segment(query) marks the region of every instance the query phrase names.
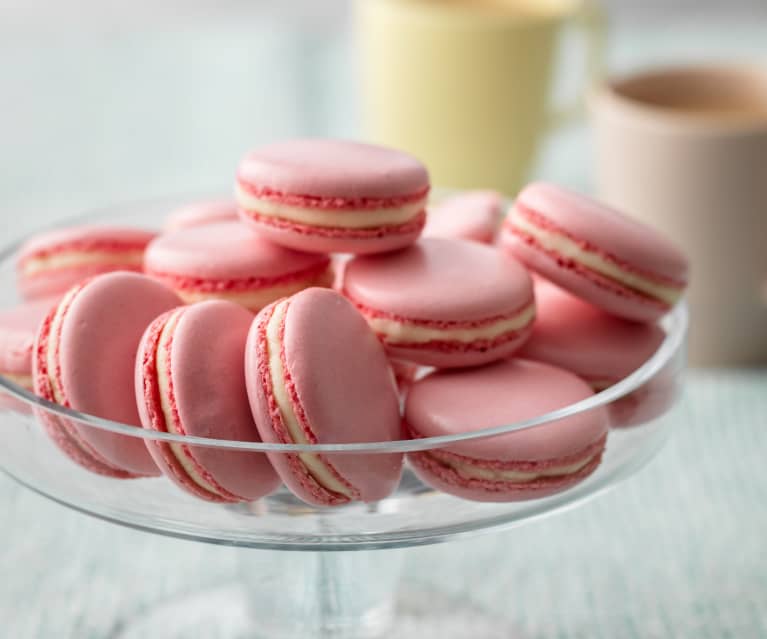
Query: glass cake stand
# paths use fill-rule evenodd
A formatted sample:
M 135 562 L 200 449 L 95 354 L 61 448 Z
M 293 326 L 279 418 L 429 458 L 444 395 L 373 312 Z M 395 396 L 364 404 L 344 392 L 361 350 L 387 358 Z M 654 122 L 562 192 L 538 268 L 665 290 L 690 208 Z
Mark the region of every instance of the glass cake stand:
M 463 636 L 451 624 L 452 615 L 463 613 L 465 604 L 438 593 L 409 589 L 400 582 L 403 564 L 411 556 L 404 548 L 440 543 L 492 531 L 506 530 L 578 505 L 602 493 L 641 468 L 660 450 L 672 428 L 668 411 L 680 392 L 685 365 L 685 346 L 688 318 L 684 303 L 663 319 L 666 339 L 653 356 L 623 381 L 584 401 L 525 422 L 510 424 L 491 424 L 471 434 L 395 442 L 309 446 L 228 441 L 161 434 L 71 411 L 47 402 L 0 376 L 0 420 L 4 444 L 0 449 L 0 468 L 22 485 L 54 501 L 88 515 L 144 531 L 178 538 L 242 547 L 242 582 L 227 588 L 184 595 L 164 603 L 121 626 L 116 638 L 213 636 L 198 633 L 202 627 L 216 628 L 216 637 L 286 639 L 315 637 L 366 639 L 389 633 L 396 637 Z M 311 507 L 296 499 L 285 488 L 255 503 L 237 506 L 212 504 L 194 499 L 163 478 L 120 481 L 89 473 L 60 452 L 39 421 L 40 414 L 65 420 L 79 429 L 102 429 L 130 437 L 178 442 L 194 447 L 212 447 L 252 456 L 268 450 L 278 453 L 321 452 L 326 456 L 420 451 L 441 447 L 460 439 L 487 438 L 556 421 L 573 414 L 602 408 L 609 410 L 620 427 L 611 428 L 603 461 L 595 473 L 576 486 L 552 496 L 532 501 L 501 503 L 475 503 L 437 492 L 420 482 L 407 466 L 397 492 L 381 502 L 332 508 Z M 165 215 L 188 198 L 134 203 L 92 213 L 65 223 L 102 223 L 159 228 Z M 7 307 L 17 303 L 13 258 L 16 245 L 0 251 L 0 306 Z M 477 615 L 477 637 L 496 637 L 480 628 L 485 621 Z

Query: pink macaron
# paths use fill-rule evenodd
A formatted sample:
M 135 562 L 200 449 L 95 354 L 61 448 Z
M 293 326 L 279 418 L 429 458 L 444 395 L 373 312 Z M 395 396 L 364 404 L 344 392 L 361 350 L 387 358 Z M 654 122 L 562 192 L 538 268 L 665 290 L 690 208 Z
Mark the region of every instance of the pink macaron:
M 548 282 L 536 277 L 535 290 L 538 315 L 530 338 L 519 351 L 520 356 L 548 363 L 571 371 L 586 381 L 596 393 L 606 389 L 634 372 L 650 359 L 662 344 L 667 334 L 656 324 L 635 322 L 615 317 Z M 673 383 L 667 376 L 660 376 L 647 382 L 631 393 L 607 405 L 612 426 L 626 426 L 639 424 L 661 415 L 669 409 L 677 392 Z
M 203 226 L 214 223 L 229 221 L 234 221 L 238 220 L 237 203 L 231 199 L 220 199 L 191 202 L 180 207 L 171 212 L 166 219 L 164 227 L 167 232 L 198 226 Z
M 688 282 L 688 261 L 677 247 L 656 231 L 600 203 L 581 195 L 550 184 L 535 183 L 520 191 L 501 232 L 500 244 L 529 267 L 567 290 L 617 316 L 639 321 L 654 321 L 667 312 L 681 297 Z
M 97 276 L 72 288 L 45 318 L 37 334 L 33 354 L 33 377 L 35 393 L 47 400 L 77 411 L 129 425 L 141 426 L 134 393 L 134 368 L 136 351 L 145 329 L 157 316 L 181 304 L 178 296 L 158 282 L 137 273 L 117 272 Z M 83 424 L 40 410 L 39 415 L 56 444 L 75 461 L 93 472 L 119 478 L 158 475 L 158 471 L 141 438 L 122 435 Z
M 521 346 L 530 333 L 535 314 L 535 307 L 531 277 L 521 264 L 491 247 L 467 241 L 424 237 L 418 243 L 399 252 L 382 255 L 355 257 L 346 267 L 343 286 L 344 293 L 358 308 L 384 343 L 391 357 L 437 367 L 455 367 L 480 365 L 510 355 Z
M 311 252 L 376 253 L 404 247 L 414 242 L 420 234 L 425 222 L 429 180 L 425 167 L 413 157 L 400 151 L 347 141 L 320 139 L 305 139 L 275 143 L 252 151 L 245 156 L 237 171 L 236 194 L 242 218 L 271 240 L 287 247 Z
M 535 278 L 535 292 L 538 314 L 531 337 L 518 352 L 520 356 L 548 363 L 569 370 L 583 379 L 597 392 L 611 386 L 636 370 L 654 354 L 665 339 L 665 332 L 656 324 L 634 322 L 613 316 L 543 279 Z
M 493 244 L 500 225 L 503 209 L 503 199 L 500 194 L 494 191 L 468 191 L 451 196 L 437 202 L 429 207 L 427 219 L 423 232 L 423 237 L 441 237 L 467 240 L 487 244 Z
M 57 301 L 59 297 L 52 297 L 25 303 L 10 309 L 0 311 L 0 376 L 29 391 L 33 391 L 32 364 L 32 355 L 34 339 L 40 325 Z M 25 413 L 31 412 L 28 405 L 6 393 L 0 389 L 0 408 L 6 408 Z
M 214 300 L 168 311 L 152 322 L 145 332 L 136 357 L 135 389 L 140 417 L 145 428 L 164 433 L 219 439 L 254 442 L 260 441 L 247 398 L 243 365 L 245 345 L 254 316 L 236 303 Z M 216 502 L 254 501 L 276 489 L 281 482 L 264 454 L 146 440 L 149 451 L 162 472 L 185 491 L 206 500 Z
M 154 237 L 155 233 L 139 229 L 107 226 L 79 226 L 51 231 L 36 235 L 22 245 L 17 255 L 17 284 L 23 296 L 29 300 L 64 293 L 72 286 L 89 277 L 102 273 L 119 270 L 141 271 L 144 249 Z
M 606 442 L 609 418 L 602 407 L 535 427 L 492 437 L 466 440 L 435 449 L 411 453 L 407 456 L 419 477 L 434 488 L 465 499 L 501 502 L 540 498 L 571 487 L 592 473 L 599 465 Z M 545 364 L 523 359 L 512 359 L 477 369 L 454 371 L 439 371 L 415 383 L 408 394 L 405 411 L 405 425 L 413 438 L 457 435 L 496 426 L 509 425 L 560 409 L 594 395 L 585 382 L 570 372 Z
M 0 311 L 0 375 L 20 386 L 31 391 L 33 387 L 32 372 L 32 353 L 34 341 L 40 325 L 45 318 L 58 301 L 60 297 L 56 296 L 22 304 L 10 309 Z
M 653 420 L 660 418 L 670 411 L 681 392 L 683 383 L 679 371 L 675 369 L 677 362 L 671 362 L 641 386 L 607 405 L 611 428 L 626 428 L 644 425 Z
M 333 278 L 330 260 L 327 256 L 299 252 L 273 244 L 238 221 L 189 228 L 160 236 L 147 247 L 144 264 L 146 273 L 169 286 L 187 303 L 215 299 L 223 299 L 237 303 L 255 312 L 275 300 L 311 286 L 331 286 Z
M 401 439 L 402 433 L 397 394 L 384 350 L 364 320 L 348 301 L 332 290 L 313 288 L 274 303 L 261 311 L 252 326 L 246 347 L 245 368 L 248 395 L 258 428 L 265 442 L 315 444 L 383 442 Z M 333 506 L 355 501 L 369 502 L 383 499 L 395 489 L 400 477 L 403 458 L 401 454 L 311 453 L 268 453 L 271 462 L 286 484 L 296 496 L 308 503 L 323 506 Z

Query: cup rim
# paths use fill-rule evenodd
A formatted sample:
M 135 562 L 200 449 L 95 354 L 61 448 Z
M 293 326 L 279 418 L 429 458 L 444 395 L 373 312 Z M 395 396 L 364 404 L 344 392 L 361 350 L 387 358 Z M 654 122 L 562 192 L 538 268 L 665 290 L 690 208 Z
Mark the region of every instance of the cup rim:
M 532 24 L 554 23 L 569 19 L 579 11 L 588 0 L 561 0 L 558 7 L 546 9 L 540 8 L 515 11 L 509 10 L 505 11 L 460 4 L 450 5 L 446 3 L 421 0 L 354 0 L 354 4 L 360 6 L 366 4 L 389 4 L 398 8 L 407 7 L 412 18 L 433 20 L 436 16 L 445 24 L 464 25 L 472 23 L 480 23 L 489 27 L 505 28 L 511 25 L 526 26 Z
M 592 86 L 587 93 L 587 101 L 592 115 L 597 114 L 603 107 L 611 108 L 614 113 L 635 119 L 642 118 L 642 123 L 674 132 L 701 135 L 722 135 L 767 133 L 767 119 L 694 117 L 676 110 L 627 96 L 621 90 L 629 84 L 645 80 L 668 78 L 676 76 L 698 76 L 759 77 L 767 88 L 767 67 L 753 62 L 729 62 L 725 63 L 680 64 L 674 65 L 655 66 L 608 77 L 602 82 Z

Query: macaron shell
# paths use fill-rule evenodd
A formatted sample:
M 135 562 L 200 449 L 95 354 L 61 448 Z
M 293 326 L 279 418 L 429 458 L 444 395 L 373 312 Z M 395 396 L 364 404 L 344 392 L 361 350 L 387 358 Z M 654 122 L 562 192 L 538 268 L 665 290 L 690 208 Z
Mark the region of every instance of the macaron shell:
M 423 232 L 423 237 L 442 237 L 454 239 L 462 239 L 487 244 L 492 244 L 500 224 L 503 205 L 503 198 L 495 191 L 468 191 L 444 199 L 429 207 L 426 225 Z
M 238 179 L 246 184 L 280 193 L 347 199 L 403 197 L 428 188 L 428 173 L 421 163 L 413 157 L 403 152 L 372 145 L 332 139 L 297 139 L 279 142 L 262 147 L 247 154 L 239 166 Z
M 643 425 L 666 414 L 673 406 L 676 400 L 681 394 L 683 385 L 682 378 L 678 369 L 679 363 L 672 361 L 641 386 L 630 393 L 611 403 L 607 407 L 610 419 L 610 425 L 614 428 L 625 428 Z
M 663 235 L 652 228 L 599 202 L 582 195 L 551 184 L 539 182 L 525 187 L 517 197 L 516 203 L 542 215 L 577 238 L 588 242 L 617 257 L 635 268 L 673 280 L 686 281 L 688 264 L 683 252 Z
M 351 300 L 369 308 L 408 318 L 441 321 L 471 321 L 484 320 L 520 310 L 533 301 L 532 279 L 522 265 L 490 247 L 467 241 L 438 238 L 423 238 L 414 245 L 402 251 L 388 254 L 353 258 L 347 265 L 344 277 L 344 291 Z
M 673 389 L 658 383 L 646 385 L 611 403 L 608 407 L 611 427 L 616 428 L 625 428 L 643 425 L 652 420 L 660 417 L 669 411 L 674 403 L 676 393 Z
M 0 411 L 12 411 L 24 415 L 28 415 L 32 413 L 31 407 L 23 401 L 12 395 L 4 388 L 0 387 Z
M 279 278 L 315 267 L 319 269 L 328 263 L 328 257 L 294 251 L 270 242 L 247 226 L 235 221 L 231 221 L 180 230 L 160 236 L 148 246 L 144 262 L 147 273 L 178 275 L 183 277 L 228 280 L 254 280 L 254 286 L 258 284 L 258 278 Z
M 548 363 L 568 370 L 578 375 L 588 382 L 595 381 L 617 382 L 636 370 L 654 354 L 665 339 L 665 333 L 658 325 L 633 322 L 612 316 L 543 279 L 536 277 L 535 290 L 538 312 L 531 336 L 518 352 L 519 356 Z
M 350 253 L 360 255 L 383 253 L 404 248 L 414 243 L 420 235 L 426 218 L 424 213 L 408 225 L 405 231 L 393 231 L 391 227 L 384 226 L 370 229 L 366 233 L 348 232 L 343 229 L 320 229 L 287 223 L 282 223 L 278 226 L 261 222 L 253 219 L 241 211 L 241 219 L 255 231 L 275 244 L 299 251 L 322 254 L 337 253 Z
M 9 373 L 17 375 L 32 375 L 32 353 L 35 336 L 41 323 L 59 299 L 58 295 L 52 297 L 22 304 L 12 308 L 0 311 L 0 374 Z
M 283 351 L 286 368 L 291 378 L 315 443 L 354 443 L 398 440 L 402 436 L 397 393 L 383 348 L 364 320 L 347 300 L 331 290 L 313 288 L 303 291 L 291 297 L 284 321 Z M 329 454 L 321 455 L 338 474 L 357 490 L 362 501 L 374 501 L 384 498 L 396 488 L 401 472 L 403 458 L 401 454 Z M 281 442 L 273 429 L 268 397 L 259 375 L 265 354 L 258 344 L 258 324 L 272 309 L 268 306 L 253 323 L 246 350 L 246 376 L 248 391 L 258 427 L 264 441 Z M 324 505 L 322 497 L 308 487 L 304 477 L 296 472 L 296 455 L 269 453 L 270 460 L 288 487 L 300 498 L 310 503 Z
M 255 442 L 260 441 L 247 398 L 243 365 L 246 339 L 254 316 L 242 307 L 230 302 L 216 300 L 193 305 L 183 310 L 172 336 L 170 372 L 176 411 L 185 435 L 197 437 Z M 198 446 L 185 446 L 187 450 L 199 465 L 225 490 L 245 500 L 254 501 L 279 487 L 280 480 L 264 454 Z M 166 444 L 146 439 L 147 446 L 158 466 L 172 479 L 188 490 L 191 480 L 188 475 L 180 477 L 176 470 L 178 462 Z M 137 359 L 136 392 L 142 423 L 152 424 L 147 409 L 144 373 L 148 369 Z M 146 333 L 138 353 L 146 353 Z
M 419 436 L 428 437 L 473 432 L 490 427 L 508 425 L 542 415 L 591 397 L 594 393 L 585 382 L 570 372 L 539 362 L 517 358 L 479 368 L 456 371 L 438 371 L 414 383 L 409 392 L 405 410 L 405 421 Z M 605 435 L 607 431 L 607 419 L 604 409 L 599 408 L 536 427 L 493 437 L 463 441 L 444 447 L 447 451 L 468 457 L 485 460 L 511 460 L 538 461 L 565 457 L 579 452 Z
M 157 474 L 157 472 L 136 474 L 136 473 L 121 469 L 106 463 L 99 457 L 94 456 L 85 450 L 73 436 L 72 432 L 75 428 L 75 422 L 58 416 L 38 408 L 34 408 L 33 411 L 55 445 L 70 459 L 83 468 L 92 473 L 115 479 L 134 479 Z
M 154 318 L 180 304 L 178 297 L 158 282 L 137 273 L 117 272 L 99 276 L 90 281 L 74 298 L 62 324 L 58 357 L 64 394 L 74 410 L 129 425 L 141 426 L 134 394 L 134 366 L 136 351 L 144 331 Z M 76 424 L 79 435 L 112 464 L 140 475 L 156 475 L 157 470 L 146 449 L 143 440 Z

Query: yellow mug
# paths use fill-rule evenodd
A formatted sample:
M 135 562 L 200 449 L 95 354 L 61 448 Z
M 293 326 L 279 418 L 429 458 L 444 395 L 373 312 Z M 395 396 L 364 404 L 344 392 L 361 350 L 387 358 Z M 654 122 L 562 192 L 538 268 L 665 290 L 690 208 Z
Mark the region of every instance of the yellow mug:
M 586 85 L 592 83 L 602 70 L 603 30 L 600 10 L 589 0 L 355 0 L 355 29 L 359 54 L 363 125 L 366 137 L 371 141 L 407 150 L 428 164 L 433 184 L 454 188 L 491 188 L 514 195 L 527 177 L 539 144 L 546 133 L 581 112 Z M 586 71 L 588 78 L 575 104 L 560 108 L 549 105 L 559 38 L 567 25 L 579 27 L 587 44 Z

